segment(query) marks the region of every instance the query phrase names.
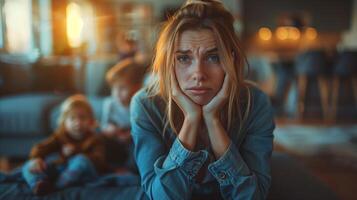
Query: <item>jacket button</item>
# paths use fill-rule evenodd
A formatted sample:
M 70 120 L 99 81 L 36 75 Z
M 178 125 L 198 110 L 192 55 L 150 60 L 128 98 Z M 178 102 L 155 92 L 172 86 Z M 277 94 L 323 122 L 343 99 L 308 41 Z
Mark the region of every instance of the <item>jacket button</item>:
M 227 176 L 225 172 L 220 172 L 219 174 L 219 178 L 223 180 L 227 178 Z

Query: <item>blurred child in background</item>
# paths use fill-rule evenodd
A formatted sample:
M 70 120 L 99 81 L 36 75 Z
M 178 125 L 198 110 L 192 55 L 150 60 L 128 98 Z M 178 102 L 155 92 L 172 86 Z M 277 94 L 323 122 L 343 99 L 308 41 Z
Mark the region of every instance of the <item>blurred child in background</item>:
M 132 96 L 142 87 L 144 77 L 146 68 L 144 64 L 138 63 L 132 59 L 125 59 L 109 70 L 106 75 L 106 80 L 111 88 L 111 96 L 106 99 L 103 105 L 103 111 L 101 125 L 103 133 L 109 138 L 114 139 L 111 141 L 107 141 L 114 144 L 110 145 L 108 144 L 105 146 L 113 148 L 113 152 L 118 152 L 118 146 L 125 146 L 128 151 L 129 155 L 127 163 L 128 168 L 135 171 L 135 163 L 131 152 L 132 146 L 130 131 L 130 112 L 129 107 Z M 123 157 L 113 153 L 112 158 L 109 158 L 109 162 L 115 164 L 117 159 L 121 159 Z
M 23 166 L 22 173 L 24 178 L 34 193 L 34 194 L 41 195 L 47 194 L 57 189 L 63 188 L 95 179 L 98 173 L 106 171 L 105 152 L 104 143 L 94 132 L 96 125 L 96 121 L 91 106 L 85 97 L 81 95 L 74 95 L 65 100 L 61 107 L 61 111 L 59 119 L 59 126 L 53 135 L 33 147 L 30 154 L 30 160 Z

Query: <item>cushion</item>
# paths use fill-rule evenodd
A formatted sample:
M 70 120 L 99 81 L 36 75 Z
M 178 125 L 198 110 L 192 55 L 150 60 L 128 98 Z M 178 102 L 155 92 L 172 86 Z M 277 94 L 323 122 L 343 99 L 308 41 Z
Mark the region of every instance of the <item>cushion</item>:
M 55 95 L 45 93 L 47 94 L 24 94 L 4 97 L 0 99 L 0 135 L 37 135 L 48 134 L 50 130 L 49 124 L 48 122 L 50 111 L 53 107 L 61 102 L 64 98 L 64 96 Z

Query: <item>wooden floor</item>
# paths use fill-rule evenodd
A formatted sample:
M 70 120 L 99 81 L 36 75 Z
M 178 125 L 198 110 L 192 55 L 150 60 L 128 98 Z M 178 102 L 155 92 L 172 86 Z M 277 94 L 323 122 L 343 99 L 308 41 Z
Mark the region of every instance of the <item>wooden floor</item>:
M 316 176 L 317 176 L 333 189 L 340 198 L 348 200 L 356 199 L 357 181 L 357 170 L 356 166 L 350 165 L 343 160 L 335 161 L 327 157 L 322 158 L 318 158 L 308 159 L 305 160 L 307 167 L 308 165 Z
M 353 200 L 357 199 L 357 159 L 351 159 L 350 157 L 339 154 L 338 156 L 330 152 L 330 153 L 316 155 L 304 156 L 290 151 L 282 146 L 275 144 L 273 151 L 284 152 L 294 157 L 319 179 L 322 181 L 335 192 L 340 199 L 345 200 Z M 337 126 L 335 122 L 328 121 L 314 120 L 306 121 L 294 120 L 278 119 L 276 121 L 278 126 L 290 124 L 297 125 L 330 126 Z M 338 124 L 338 126 L 342 125 L 356 125 L 357 121 L 346 121 Z M 357 149 L 357 142 L 356 147 Z
M 326 184 L 330 189 L 332 189 L 341 200 L 356 200 L 357 184 L 357 163 L 351 162 L 343 158 L 334 158 L 328 155 L 314 156 L 305 156 L 297 155 L 285 150 L 282 147 L 276 146 L 275 151 L 283 152 L 287 153 L 291 155 L 295 158 L 311 172 L 320 180 Z

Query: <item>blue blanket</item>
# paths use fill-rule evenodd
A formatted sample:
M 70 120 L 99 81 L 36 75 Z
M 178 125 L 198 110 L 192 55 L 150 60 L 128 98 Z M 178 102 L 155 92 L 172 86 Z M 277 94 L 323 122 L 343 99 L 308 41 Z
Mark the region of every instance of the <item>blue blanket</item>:
M 62 199 L 75 200 L 79 199 L 88 200 L 116 199 L 131 200 L 148 199 L 140 186 L 140 178 L 135 175 L 116 175 L 114 174 L 101 177 L 95 181 L 82 186 L 73 187 L 60 191 L 54 193 L 47 196 L 39 197 L 33 195 L 23 179 L 18 169 L 9 174 L 0 174 L 0 200 L 19 200 L 23 199 L 34 200 L 58 200 Z M 272 159 L 272 182 L 270 191 L 267 200 L 299 200 L 304 199 L 308 200 L 313 199 L 334 200 L 338 199 L 335 193 L 323 183 L 315 177 L 302 165 L 288 155 L 279 153 L 274 153 Z M 210 198 L 196 198 L 202 200 L 207 200 Z
M 29 188 L 22 177 L 19 169 L 17 169 L 12 172 L 8 174 L 0 173 L 0 200 L 17 200 L 21 199 L 38 200 L 43 200 L 47 199 L 54 200 L 69 199 L 67 200 L 76 199 L 94 200 L 103 199 L 126 199 L 124 200 L 133 199 L 147 199 L 145 195 L 140 186 L 140 180 L 138 176 L 130 174 L 124 175 L 120 175 L 112 174 L 101 177 L 93 182 L 90 182 L 84 185 L 69 188 L 55 192 L 46 196 L 42 196 L 40 197 L 32 194 L 31 190 Z

